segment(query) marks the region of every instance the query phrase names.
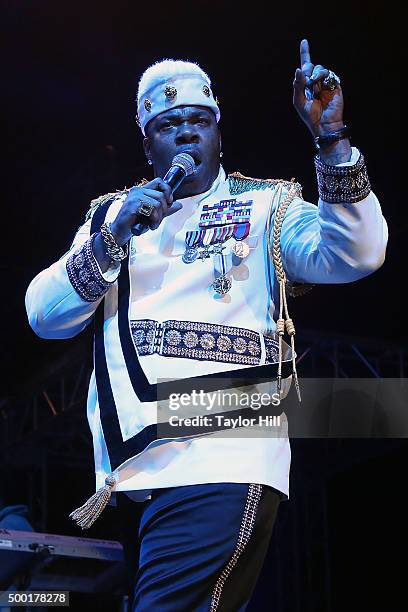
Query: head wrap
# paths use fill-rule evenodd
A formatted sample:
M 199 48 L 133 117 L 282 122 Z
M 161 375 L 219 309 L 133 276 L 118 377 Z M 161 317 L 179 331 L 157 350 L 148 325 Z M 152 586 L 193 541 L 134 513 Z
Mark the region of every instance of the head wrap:
M 144 73 L 139 82 L 137 98 L 138 115 L 137 119 L 144 136 L 146 124 L 155 117 L 165 111 L 183 105 L 196 105 L 208 107 L 215 113 L 217 122 L 219 121 L 220 113 L 218 102 L 214 97 L 211 88 L 211 81 L 207 74 L 195 63 L 180 60 L 166 59 L 150 66 Z

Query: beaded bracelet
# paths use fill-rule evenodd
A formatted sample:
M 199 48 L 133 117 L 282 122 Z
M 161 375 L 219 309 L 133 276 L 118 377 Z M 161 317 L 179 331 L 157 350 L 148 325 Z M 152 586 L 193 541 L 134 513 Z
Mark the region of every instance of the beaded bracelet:
M 316 168 L 319 196 L 321 199 L 328 203 L 356 203 L 366 198 L 371 190 L 370 183 L 363 155 L 361 153 L 358 161 L 353 165 L 346 166 L 328 165 L 321 161 L 317 154 L 314 159 Z

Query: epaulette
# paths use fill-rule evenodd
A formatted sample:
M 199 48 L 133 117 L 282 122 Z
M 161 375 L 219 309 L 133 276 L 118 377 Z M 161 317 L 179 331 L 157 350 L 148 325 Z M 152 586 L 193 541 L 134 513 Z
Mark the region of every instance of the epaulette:
M 130 190 L 128 188 L 123 190 L 118 190 L 115 192 L 105 194 L 98 197 L 92 200 L 90 204 L 90 207 L 87 212 L 85 218 L 85 222 L 89 220 L 89 219 L 97 208 L 110 200 L 115 198 Z
M 272 188 L 281 185 L 289 187 L 295 187 L 299 197 L 302 197 L 302 187 L 293 177 L 290 181 L 283 179 L 264 179 L 249 177 L 245 176 L 239 172 L 233 172 L 228 175 L 230 190 L 231 195 L 238 195 L 248 191 L 257 190 L 263 190 Z
M 85 222 L 89 220 L 93 213 L 94 213 L 95 209 L 112 199 L 113 200 L 118 197 L 129 192 L 131 188 L 125 188 L 124 189 L 102 195 L 92 200 L 90 204 L 90 207 L 87 212 L 85 218 Z M 148 181 L 143 178 L 140 182 L 135 185 L 139 187 L 145 185 Z

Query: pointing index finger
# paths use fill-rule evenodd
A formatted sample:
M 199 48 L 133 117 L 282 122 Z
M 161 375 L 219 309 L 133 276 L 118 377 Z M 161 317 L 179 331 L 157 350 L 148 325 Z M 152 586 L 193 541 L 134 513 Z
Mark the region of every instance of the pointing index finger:
M 311 62 L 309 47 L 309 42 L 305 39 L 303 39 L 300 44 L 300 64 L 302 69 L 304 65 L 305 64 L 310 64 Z

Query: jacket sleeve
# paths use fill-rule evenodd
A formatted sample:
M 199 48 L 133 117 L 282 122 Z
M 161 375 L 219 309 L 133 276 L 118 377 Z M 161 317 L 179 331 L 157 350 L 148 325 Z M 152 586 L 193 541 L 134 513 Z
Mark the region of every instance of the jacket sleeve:
M 31 282 L 27 290 L 25 301 L 28 318 L 30 325 L 36 334 L 42 338 L 55 339 L 62 339 L 74 337 L 82 331 L 91 321 L 94 313 L 106 293 L 116 281 L 120 268 L 120 263 L 113 262 L 106 273 L 102 273 L 93 254 L 92 246 L 94 235 L 90 237 L 91 218 L 79 228 L 69 251 L 49 267 L 38 274 Z
M 288 208 L 282 226 L 281 243 L 282 259 L 287 278 L 291 281 L 307 283 L 345 283 L 354 281 L 370 274 L 379 268 L 384 261 L 388 235 L 387 225 L 382 213 L 380 204 L 376 196 L 371 190 L 368 180 L 365 190 L 358 190 L 359 185 L 363 184 L 357 166 L 362 167 L 363 161 L 358 150 L 353 147 L 350 162 L 329 168 L 347 168 L 342 176 L 318 177 L 320 198 L 317 206 L 296 197 Z M 347 173 L 350 168 L 353 189 L 348 192 L 351 201 L 347 201 L 347 191 L 342 194 L 342 186 L 347 184 Z M 357 202 L 359 192 L 364 196 Z

